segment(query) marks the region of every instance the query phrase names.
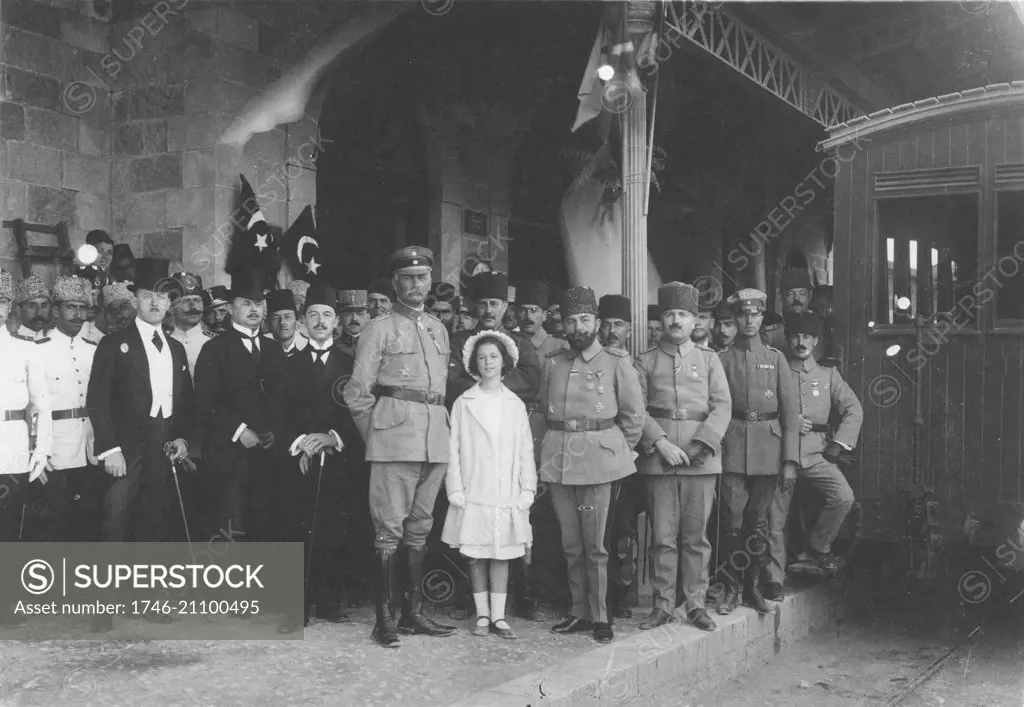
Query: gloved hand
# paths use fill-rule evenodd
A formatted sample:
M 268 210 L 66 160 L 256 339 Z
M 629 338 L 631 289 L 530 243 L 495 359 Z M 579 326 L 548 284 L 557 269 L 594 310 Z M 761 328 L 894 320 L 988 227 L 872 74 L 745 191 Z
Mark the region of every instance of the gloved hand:
M 449 504 L 455 507 L 465 509 L 466 507 L 466 502 L 465 493 L 462 491 L 456 491 L 448 495 Z
M 515 506 L 521 511 L 527 511 L 533 504 L 535 495 L 533 491 L 527 490 L 522 490 L 515 501 Z
M 822 453 L 822 456 L 828 461 L 833 464 L 838 464 L 845 461 L 848 453 L 841 445 L 833 441 L 834 442 L 829 442 Z
M 695 467 L 702 467 L 709 456 L 711 455 L 711 451 L 704 443 L 694 440 L 683 446 L 683 451 L 689 460 L 689 465 Z

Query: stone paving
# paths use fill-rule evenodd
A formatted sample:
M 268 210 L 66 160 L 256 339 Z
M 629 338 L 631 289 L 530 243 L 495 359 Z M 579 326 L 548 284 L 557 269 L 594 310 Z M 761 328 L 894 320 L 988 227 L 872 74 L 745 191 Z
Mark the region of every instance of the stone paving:
M 373 621 L 372 607 L 351 609 L 352 623 L 335 625 L 314 620 L 301 641 L 86 641 L 4 642 L 0 654 L 0 707 L 76 705 L 119 707 L 186 705 L 190 707 L 379 705 L 391 706 L 451 704 L 472 694 L 550 666 L 597 647 L 590 635 L 560 636 L 549 632 L 556 619 L 536 625 L 513 618 L 510 622 L 519 639 L 515 641 L 471 636 L 469 620 L 449 619 L 445 612 L 434 619 L 456 624 L 460 630 L 451 638 L 403 637 L 400 650 L 379 648 L 369 639 Z M 635 633 L 643 611 L 636 611 L 636 619 L 615 622 L 617 637 Z

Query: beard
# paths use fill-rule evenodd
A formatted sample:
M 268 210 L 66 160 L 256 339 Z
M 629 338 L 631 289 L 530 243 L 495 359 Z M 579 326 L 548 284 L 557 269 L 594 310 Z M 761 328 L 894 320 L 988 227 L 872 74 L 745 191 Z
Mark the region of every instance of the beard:
M 597 338 L 597 331 L 590 331 L 588 332 L 576 332 L 572 334 L 567 334 L 567 339 L 570 347 L 577 351 L 583 351 L 590 347 Z

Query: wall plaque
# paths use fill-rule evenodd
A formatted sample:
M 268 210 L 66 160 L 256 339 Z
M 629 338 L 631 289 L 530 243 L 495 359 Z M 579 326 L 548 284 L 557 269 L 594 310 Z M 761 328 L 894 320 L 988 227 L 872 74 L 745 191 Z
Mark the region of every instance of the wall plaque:
M 489 234 L 489 219 L 488 214 L 467 209 L 463 210 L 463 233 L 480 237 L 487 238 Z

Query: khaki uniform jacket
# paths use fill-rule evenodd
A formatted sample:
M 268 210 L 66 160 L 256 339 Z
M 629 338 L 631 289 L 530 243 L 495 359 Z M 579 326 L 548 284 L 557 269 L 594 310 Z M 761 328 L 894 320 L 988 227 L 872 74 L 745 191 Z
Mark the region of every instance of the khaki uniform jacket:
M 19 420 L 0 421 L 0 474 L 20 474 L 28 472 L 32 456 L 45 458 L 50 453 L 52 438 L 51 402 L 47 384 L 45 366 L 38 356 L 37 348 L 32 340 L 27 340 L 19 335 L 12 335 L 6 327 L 0 325 L 0 360 L 3 364 L 0 368 L 0 412 L 13 411 L 23 411 L 31 402 L 37 414 L 37 434 L 35 450 L 30 450 L 29 426 L 27 421 Z
M 570 347 L 567 341 L 549 334 L 542 329 L 531 340 L 537 351 L 538 359 L 542 362 L 550 355 L 559 351 L 567 350 Z
M 802 415 L 807 421 L 817 425 L 827 425 L 834 410 L 838 414 L 840 422 L 831 439 L 850 450 L 855 449 L 863 419 L 863 409 L 856 395 L 835 368 L 823 366 L 810 358 L 805 361 L 794 359 L 790 361 L 791 369 L 798 374 Z M 825 432 L 812 431 L 800 437 L 800 467 L 806 468 L 823 461 L 822 453 L 830 438 Z
M 73 339 L 56 328 L 52 329 L 49 336 L 36 341 L 37 352 L 46 367 L 47 384 L 53 412 L 87 408 L 87 395 L 91 372 L 98 341 L 85 337 L 85 326 Z M 94 434 L 90 418 L 87 414 L 77 417 L 52 421 L 53 438 L 50 461 L 53 468 L 58 470 L 85 467 L 94 445 Z
M 777 419 L 752 421 L 731 419 L 722 446 L 723 473 L 754 475 L 777 475 L 784 460 L 799 464 L 799 422 L 800 406 L 797 379 L 784 355 L 777 349 L 764 346 L 759 336 L 747 338 L 738 335 L 731 347 L 719 355 L 728 381 L 734 414 L 752 412 L 778 415 Z
M 371 320 L 359 338 L 353 374 L 343 388 L 343 398 L 365 443 L 367 461 L 391 461 L 447 463 L 449 455 L 449 415 L 443 404 L 451 349 L 447 331 L 441 321 L 428 313 L 413 309 L 397 300 L 391 312 Z M 375 385 L 428 392 L 437 396 L 442 404 L 430 404 L 379 396 Z
M 639 380 L 626 352 L 603 348 L 596 342 L 582 353 L 569 349 L 547 356 L 542 370 L 541 401 L 548 422 L 582 418 L 590 420 L 614 420 L 614 427 L 597 431 L 563 431 L 548 429 L 542 441 L 540 480 L 568 485 L 585 485 L 611 482 L 636 473 L 633 449 L 640 439 L 646 414 Z
M 722 364 L 717 354 L 709 348 L 689 342 L 679 346 L 663 342 L 639 355 L 634 364 L 638 374 L 648 413 L 643 429 L 642 444 L 644 453 L 638 461 L 638 471 L 643 474 L 662 474 L 693 475 L 718 474 L 722 473 L 721 442 L 730 423 L 732 407 L 728 384 Z M 667 466 L 653 444 L 664 437 L 680 448 L 695 440 L 708 446 L 714 453 L 700 466 Z M 675 411 L 680 419 L 668 419 L 651 415 L 652 408 Z

